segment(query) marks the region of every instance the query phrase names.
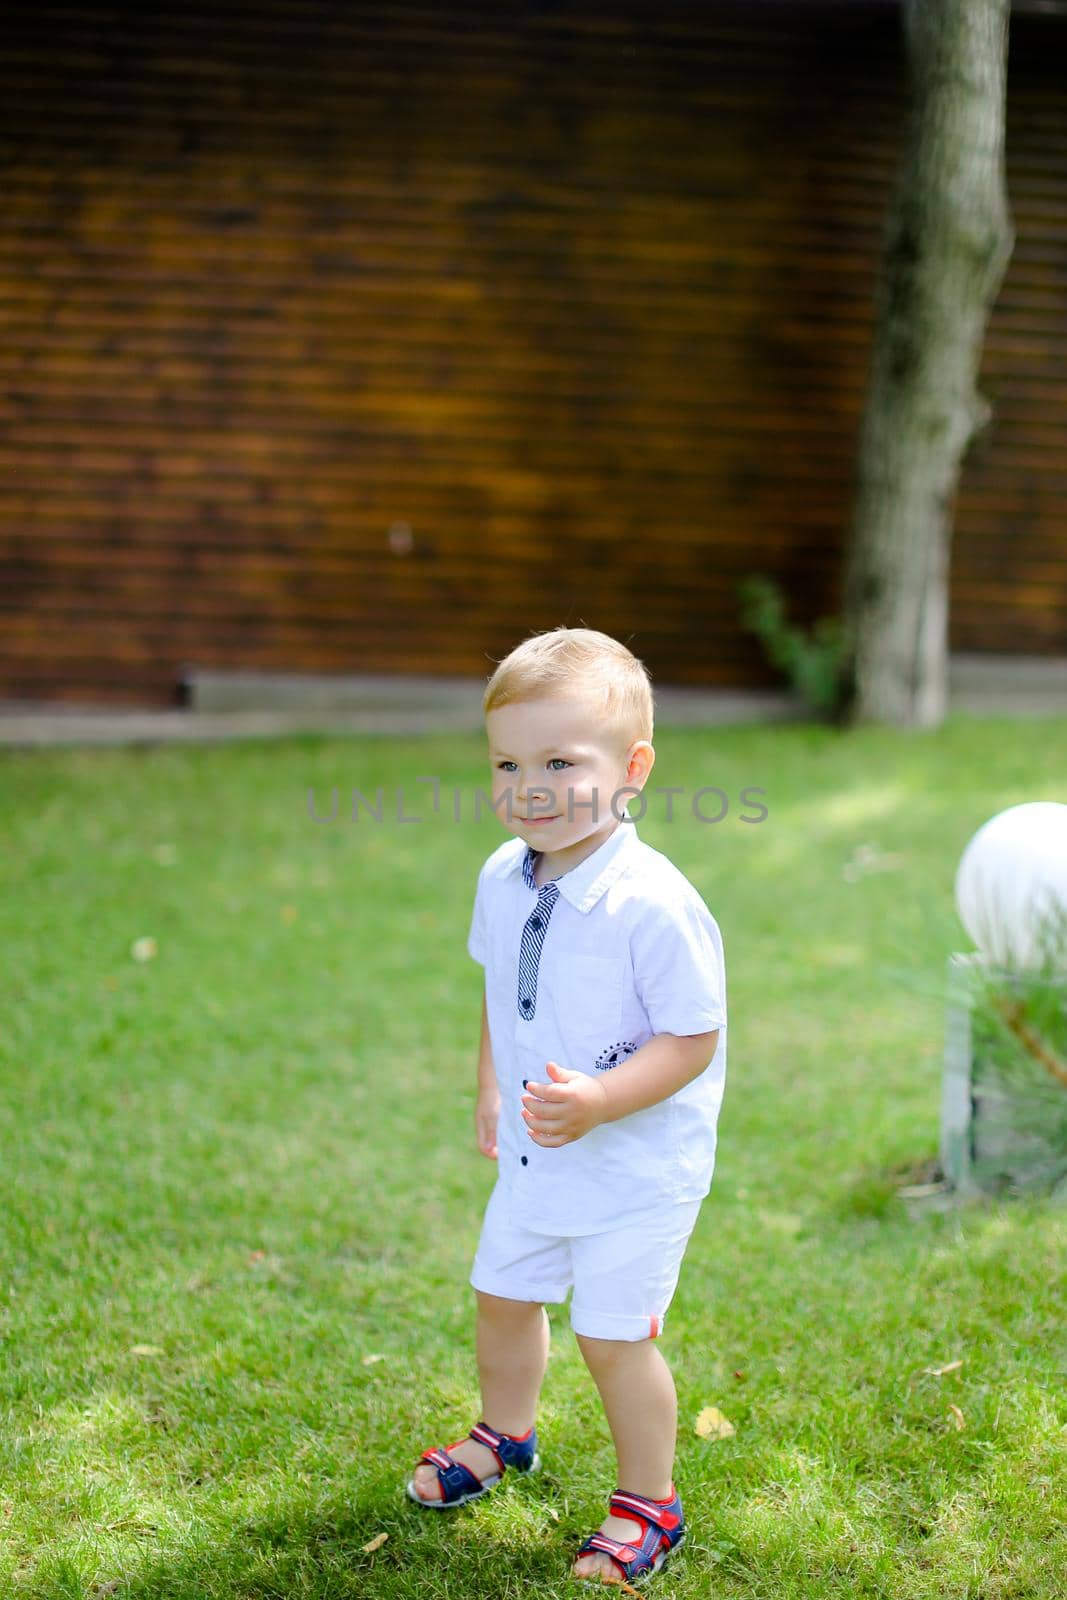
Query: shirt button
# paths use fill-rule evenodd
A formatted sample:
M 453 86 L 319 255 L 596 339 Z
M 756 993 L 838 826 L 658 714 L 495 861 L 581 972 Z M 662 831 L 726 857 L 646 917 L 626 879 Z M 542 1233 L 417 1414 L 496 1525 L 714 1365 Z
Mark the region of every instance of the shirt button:
M 537 917 L 531 917 L 529 924 L 530 928 L 535 931 L 539 930 L 541 927 L 541 920 Z
M 528 1159 L 524 1154 L 521 1158 L 521 1164 L 525 1167 L 528 1163 Z

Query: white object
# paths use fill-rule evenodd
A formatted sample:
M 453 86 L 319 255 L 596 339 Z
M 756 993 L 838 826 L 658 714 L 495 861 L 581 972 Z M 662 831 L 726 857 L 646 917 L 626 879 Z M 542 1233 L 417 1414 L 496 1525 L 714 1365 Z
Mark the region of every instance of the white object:
M 964 851 L 955 880 L 956 903 L 962 923 L 985 959 L 1008 971 L 1039 968 L 1051 954 L 1055 970 L 1067 970 L 1067 805 L 1053 802 L 1033 802 L 1014 806 L 993 817 L 978 830 Z
M 678 1203 L 703 1199 L 711 1185 L 726 1067 L 726 987 L 721 932 L 698 891 L 671 860 L 638 837 L 634 821 L 619 824 L 594 852 L 551 883 L 537 887 L 532 875 L 533 852 L 519 836 L 500 844 L 481 867 L 468 940 L 468 953 L 483 965 L 491 1049 L 501 1100 L 497 1128 L 499 1182 L 508 1201 L 510 1222 L 526 1231 L 561 1237 L 603 1232 Z M 716 1030 L 719 1036 L 706 1068 L 668 1098 L 595 1128 L 561 1147 L 542 1146 L 530 1137 L 522 1112 L 528 1085 L 547 1085 L 547 1061 L 588 1076 L 607 1075 L 657 1034 L 695 1035 Z
M 699 1199 L 645 1214 L 639 1227 L 622 1218 L 618 1226 L 600 1233 L 553 1237 L 524 1229 L 509 1219 L 509 1199 L 504 1185 L 499 1180 L 488 1200 L 469 1281 L 472 1287 L 500 1298 L 527 1300 L 533 1285 L 536 1298 L 562 1306 L 571 1287 L 570 1323 L 573 1330 L 585 1337 L 630 1341 L 659 1337 L 676 1288 L 685 1251 L 703 1202 Z

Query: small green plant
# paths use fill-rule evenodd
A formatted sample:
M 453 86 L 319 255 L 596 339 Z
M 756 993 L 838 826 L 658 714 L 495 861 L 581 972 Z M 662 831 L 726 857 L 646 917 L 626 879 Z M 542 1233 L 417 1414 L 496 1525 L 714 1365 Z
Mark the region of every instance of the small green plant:
M 1047 957 L 1039 968 L 1011 973 L 978 961 L 967 970 L 971 993 L 972 1103 L 975 1119 L 972 1141 L 972 1173 L 980 1187 L 1016 1191 L 1041 1189 L 1067 1178 L 1067 941 L 1067 929 L 1062 929 L 1054 947 L 1046 940 Z
M 809 634 L 786 621 L 784 598 L 780 586 L 765 575 L 752 574 L 738 583 L 742 625 L 760 639 L 771 663 L 785 672 L 793 688 L 816 713 L 829 718 L 837 715 L 841 701 L 841 676 L 845 639 L 843 621 L 834 617 L 818 619 Z

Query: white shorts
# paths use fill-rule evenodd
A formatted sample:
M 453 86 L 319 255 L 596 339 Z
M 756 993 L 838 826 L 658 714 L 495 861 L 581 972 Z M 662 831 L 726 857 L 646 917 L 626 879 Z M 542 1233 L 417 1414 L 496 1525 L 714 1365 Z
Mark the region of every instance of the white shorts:
M 584 1336 L 632 1342 L 658 1336 L 678 1282 L 682 1259 L 700 1209 L 701 1201 L 684 1202 L 642 1216 L 607 1232 L 563 1237 L 535 1233 L 510 1225 L 506 1199 L 498 1183 L 490 1196 L 470 1277 L 471 1286 L 485 1293 L 519 1301 L 563 1303 L 571 1287 L 570 1323 L 575 1332 Z

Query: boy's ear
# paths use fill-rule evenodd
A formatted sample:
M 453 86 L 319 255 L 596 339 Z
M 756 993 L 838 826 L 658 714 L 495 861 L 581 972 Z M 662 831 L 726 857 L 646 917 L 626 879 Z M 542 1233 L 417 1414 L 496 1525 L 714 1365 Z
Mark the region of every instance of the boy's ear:
M 640 740 L 634 742 L 629 748 L 627 755 L 627 764 L 628 776 L 644 782 L 652 770 L 656 758 L 654 749 L 650 741 Z

